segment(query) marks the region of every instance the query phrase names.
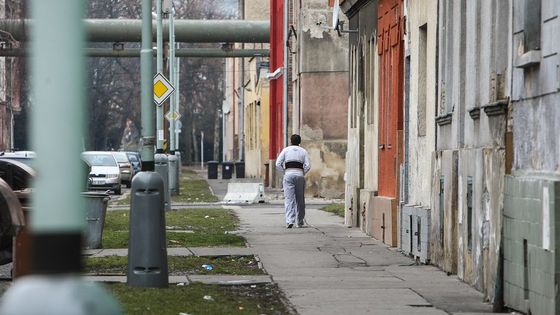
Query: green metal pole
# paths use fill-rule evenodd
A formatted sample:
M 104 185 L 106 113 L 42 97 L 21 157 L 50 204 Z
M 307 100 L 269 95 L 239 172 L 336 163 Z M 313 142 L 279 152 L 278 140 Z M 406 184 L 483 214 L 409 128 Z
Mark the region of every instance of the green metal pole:
M 169 79 L 172 85 L 176 87 L 174 68 L 175 70 L 175 39 L 174 16 L 174 8 L 171 8 L 169 14 L 169 70 Z M 170 152 L 173 154 L 175 150 L 175 135 L 174 120 L 171 120 L 169 124 L 169 144 Z M 173 94 L 170 98 L 169 112 L 174 113 L 176 109 L 175 108 L 175 98 Z
M 35 19 L 35 27 L 31 29 L 31 83 L 32 87 L 31 136 L 31 143 L 38 156 L 35 166 L 38 174 L 33 193 L 33 208 L 30 227 L 34 246 L 32 246 L 32 270 L 38 273 L 54 273 L 77 272 L 81 270 L 81 234 L 85 224 L 84 203 L 80 194 L 84 186 L 85 176 L 80 176 L 83 172 L 80 155 L 82 150 L 82 137 L 84 133 L 85 85 L 85 67 L 83 51 L 85 37 L 83 24 L 81 19 L 83 11 L 83 1 L 65 0 L 58 0 L 56 4 L 44 1 L 32 1 L 31 12 Z M 62 49 L 57 45 L 53 45 L 52 38 L 58 38 L 68 44 Z M 60 11 L 61 8 L 74 14 L 63 15 Z
M 155 112 L 153 104 L 153 84 L 152 61 L 153 52 L 152 51 L 152 17 L 151 12 L 152 0 L 142 0 L 142 42 L 140 55 L 141 69 L 141 120 L 143 144 L 141 153 L 142 167 L 143 171 L 154 171 L 154 155 L 155 135 L 154 116 Z
M 157 38 L 157 73 L 163 73 L 163 34 L 162 11 L 162 0 L 156 0 Z M 158 152 L 163 152 L 164 135 L 163 122 L 164 116 L 163 109 L 163 105 L 158 105 L 156 111 L 156 118 L 157 140 L 157 145 L 156 147 Z

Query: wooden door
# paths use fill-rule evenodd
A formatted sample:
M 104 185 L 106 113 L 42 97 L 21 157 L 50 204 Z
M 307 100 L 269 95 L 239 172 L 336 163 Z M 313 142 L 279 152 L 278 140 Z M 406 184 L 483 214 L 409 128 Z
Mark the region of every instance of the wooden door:
M 404 49 L 403 32 L 404 28 L 403 5 L 403 0 L 381 0 L 379 4 L 378 27 L 378 52 L 380 65 L 379 70 L 379 128 L 378 132 L 379 138 L 378 158 L 379 190 L 380 196 L 397 198 L 399 169 L 402 158 L 402 133 L 404 65 Z

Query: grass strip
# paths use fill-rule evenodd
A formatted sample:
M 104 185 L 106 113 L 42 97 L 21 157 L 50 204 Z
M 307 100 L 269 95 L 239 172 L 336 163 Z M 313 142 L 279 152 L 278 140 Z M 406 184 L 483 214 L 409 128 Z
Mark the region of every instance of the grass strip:
M 228 275 L 261 275 L 266 274 L 260 269 L 254 256 L 249 256 L 228 256 L 210 257 L 188 256 L 168 256 L 168 271 L 170 276 L 195 275 L 227 274 Z M 85 263 L 85 273 L 92 275 L 126 275 L 128 263 L 126 256 L 108 256 L 106 257 L 86 257 L 84 261 Z M 211 265 L 213 269 L 208 270 L 201 265 Z
M 233 233 L 237 228 L 240 220 L 229 210 L 218 208 L 206 208 L 204 209 L 185 209 L 169 211 L 165 213 L 166 217 L 167 241 L 169 247 L 196 247 L 245 246 L 245 239 Z M 120 210 L 116 211 L 108 211 L 106 217 L 102 240 L 103 248 L 127 248 L 129 235 L 129 220 L 130 216 L 128 210 Z
M 261 314 L 276 315 L 285 314 L 289 315 L 297 313 L 290 305 L 282 292 L 276 284 L 267 284 L 231 286 L 212 285 L 197 283 L 182 286 L 172 285 L 167 289 L 155 288 L 140 288 L 130 287 L 125 284 L 111 284 L 106 286 L 120 303 L 125 314 L 157 314 L 161 315 L 194 314 L 198 315 L 205 314 L 219 315 L 224 314 L 232 315 L 251 314 Z
M 344 217 L 345 215 L 345 211 L 344 204 L 340 203 L 341 204 L 330 204 L 322 207 L 319 209 L 328 212 L 333 213 L 341 217 Z
M 180 194 L 171 197 L 172 202 L 179 203 L 187 203 L 210 202 L 217 202 L 219 199 L 210 191 L 209 186 L 207 181 L 199 176 L 195 171 L 183 168 L 182 173 L 179 180 Z

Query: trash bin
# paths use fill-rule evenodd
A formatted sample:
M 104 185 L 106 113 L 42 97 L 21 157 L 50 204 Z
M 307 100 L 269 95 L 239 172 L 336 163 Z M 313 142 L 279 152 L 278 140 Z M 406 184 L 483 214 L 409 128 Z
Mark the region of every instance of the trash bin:
M 222 165 L 222 179 L 231 179 L 234 167 L 234 166 L 233 162 L 223 162 Z
M 244 161 L 238 161 L 236 162 L 235 163 L 235 168 L 236 178 L 245 178 L 245 165 Z
M 84 247 L 88 249 L 95 249 L 102 248 L 102 236 L 107 208 L 108 202 L 111 199 L 107 193 L 93 192 L 83 192 L 82 195 L 86 200 L 86 218 L 87 224 L 84 239 Z
M 217 161 L 208 161 L 207 164 L 208 179 L 218 179 L 218 166 L 219 162 Z

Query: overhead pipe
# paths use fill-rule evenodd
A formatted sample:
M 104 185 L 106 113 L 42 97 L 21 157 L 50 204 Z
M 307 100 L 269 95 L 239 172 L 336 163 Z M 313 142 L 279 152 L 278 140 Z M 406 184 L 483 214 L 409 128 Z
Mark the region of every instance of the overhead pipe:
M 258 56 L 261 57 L 269 57 L 269 49 L 232 49 L 210 48 L 181 48 L 175 50 L 175 57 L 202 58 L 250 58 Z M 121 49 L 105 48 L 85 48 L 85 55 L 89 57 L 111 57 L 134 58 L 140 57 L 140 48 L 125 48 Z M 22 48 L 11 48 L 9 49 L 0 49 L 0 57 L 18 57 L 27 55 L 27 51 Z
M 270 22 L 266 21 L 228 20 L 175 20 L 175 36 L 177 42 L 204 42 L 208 43 L 212 42 L 269 43 Z M 130 19 L 84 19 L 84 25 L 86 32 L 88 41 L 93 42 L 140 42 L 142 38 L 141 34 L 142 28 L 142 21 Z M 10 19 L 0 20 L 0 31 L 7 32 L 17 41 L 23 41 L 27 40 L 27 31 L 31 23 L 30 19 L 22 20 Z M 163 21 L 163 37 L 169 37 L 169 22 Z M 152 40 L 156 42 L 156 21 L 152 21 Z

